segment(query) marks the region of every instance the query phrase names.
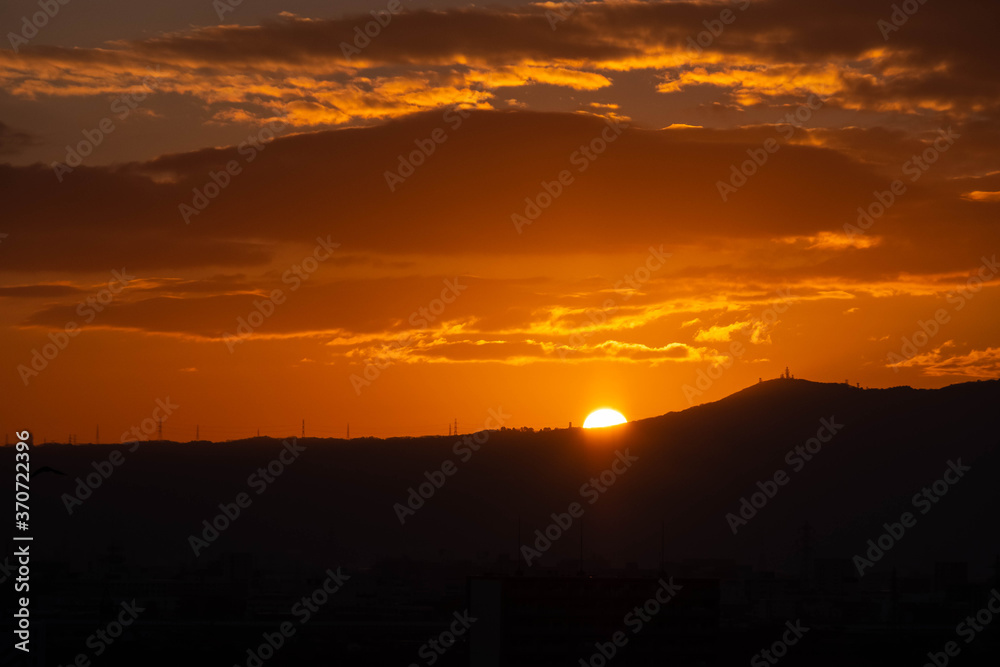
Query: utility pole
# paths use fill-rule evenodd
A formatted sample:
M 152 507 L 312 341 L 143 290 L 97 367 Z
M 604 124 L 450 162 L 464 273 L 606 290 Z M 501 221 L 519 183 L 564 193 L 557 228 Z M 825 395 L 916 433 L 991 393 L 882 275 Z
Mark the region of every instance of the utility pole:
M 305 419 L 302 419 L 302 424 L 301 437 L 304 438 L 305 436 Z
M 158 440 L 161 441 L 163 440 L 162 427 L 162 417 L 158 419 Z

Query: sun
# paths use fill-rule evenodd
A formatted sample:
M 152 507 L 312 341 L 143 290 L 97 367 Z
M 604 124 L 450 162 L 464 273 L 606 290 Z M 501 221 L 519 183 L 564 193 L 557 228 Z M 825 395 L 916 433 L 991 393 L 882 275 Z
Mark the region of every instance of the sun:
M 604 408 L 592 412 L 586 419 L 583 425 L 584 428 L 596 428 L 612 426 L 622 424 L 627 421 L 623 415 L 614 409 Z

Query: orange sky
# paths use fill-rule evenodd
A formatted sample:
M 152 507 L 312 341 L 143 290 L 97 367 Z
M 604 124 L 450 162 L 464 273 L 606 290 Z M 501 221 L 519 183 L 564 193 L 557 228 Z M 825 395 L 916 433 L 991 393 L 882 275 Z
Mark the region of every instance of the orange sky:
M 797 378 L 930 387 L 998 375 L 1000 148 L 996 23 L 997 8 L 966 2 L 922 5 L 914 15 L 892 25 L 892 8 L 865 2 L 582 3 L 555 20 L 552 5 L 503 3 L 489 8 L 412 1 L 356 54 L 343 48 L 383 4 L 354 2 L 337 15 L 313 2 L 290 3 L 282 16 L 248 7 L 222 19 L 187 1 L 162 16 L 147 9 L 105 24 L 77 19 L 71 4 L 26 43 L 0 52 L 0 311 L 0 426 L 8 434 L 26 427 L 51 440 L 92 441 L 97 423 L 104 443 L 153 415 L 159 398 L 177 404 L 162 426 L 168 439 L 222 439 L 268 433 L 328 435 L 403 435 L 481 429 L 492 409 L 502 408 L 512 426 L 561 427 L 604 405 L 639 419 L 713 400 L 790 367 Z M 35 4 L 18 0 L 3 9 L 3 25 L 19 25 Z

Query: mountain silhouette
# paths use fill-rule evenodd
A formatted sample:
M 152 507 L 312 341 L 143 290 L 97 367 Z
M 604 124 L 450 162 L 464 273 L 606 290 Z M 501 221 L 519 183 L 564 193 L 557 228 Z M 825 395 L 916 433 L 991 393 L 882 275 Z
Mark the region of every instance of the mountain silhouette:
M 500 430 L 453 437 L 253 440 L 218 443 L 149 442 L 142 447 L 50 444 L 34 448 L 32 462 L 67 473 L 32 478 L 33 558 L 40 563 L 40 609 L 58 609 L 95 598 L 95 620 L 120 596 L 150 595 L 163 628 L 241 618 L 222 642 L 219 628 L 191 640 L 208 658 L 235 661 L 231 646 L 254 640 L 252 618 L 280 618 L 296 598 L 316 586 L 328 569 L 354 573 L 313 637 L 275 663 L 301 655 L 368 655 L 349 664 L 382 664 L 387 660 L 410 661 L 436 619 L 479 604 L 473 591 L 492 590 L 488 581 L 536 581 L 540 591 L 557 590 L 547 582 L 632 580 L 631 590 L 644 590 L 647 577 L 678 576 L 706 602 L 676 601 L 679 617 L 719 619 L 741 608 L 749 623 L 794 620 L 804 607 L 759 612 L 751 593 L 740 593 L 741 606 L 705 613 L 727 580 L 750 592 L 760 577 L 793 582 L 814 597 L 833 585 L 880 597 L 927 576 L 924 598 L 945 584 L 962 592 L 948 607 L 934 607 L 942 642 L 986 583 L 995 581 L 1000 542 L 993 511 L 1000 502 L 997 413 L 1000 381 L 970 382 L 932 390 L 907 388 L 871 389 L 785 378 L 756 384 L 719 401 L 606 429 Z M 902 521 L 905 512 L 914 520 L 873 559 L 869 545 Z M 205 526 L 236 507 L 241 493 L 250 501 L 212 537 Z M 722 654 L 699 654 L 680 664 L 724 664 Z M 888 597 L 863 602 L 884 623 Z M 386 626 L 406 629 L 407 639 L 385 645 Z M 608 640 L 582 625 L 577 642 Z M 344 630 L 359 617 L 374 619 L 369 629 Z M 724 659 L 746 658 L 738 641 Z M 506 620 L 507 633 L 535 626 Z M 441 664 L 464 664 L 465 648 Z M 546 664 L 521 657 L 497 664 Z M 569 522 L 573 502 L 583 512 Z M 504 608 L 518 609 L 515 592 Z
M 124 461 L 70 516 L 61 497 L 108 455 L 108 446 L 45 445 L 37 449 L 37 462 L 68 472 L 66 477 L 37 478 L 48 494 L 39 508 L 41 528 L 79 549 L 103 549 L 109 538 L 128 531 L 159 557 L 184 558 L 187 535 L 242 490 L 255 500 L 213 549 L 257 552 L 293 548 L 322 557 L 347 545 L 364 562 L 390 555 L 433 558 L 442 550 L 458 555 L 485 551 L 515 555 L 518 516 L 526 536 L 579 497 L 578 487 L 613 463 L 615 449 L 627 448 L 639 461 L 587 510 L 587 552 L 612 562 L 659 562 L 661 532 L 665 531 L 667 558 L 726 557 L 757 564 L 761 553 L 776 566 L 795 556 L 795 531 L 806 522 L 813 528 L 816 549 L 849 558 L 911 505 L 911 496 L 941 477 L 951 459 L 973 468 L 926 516 L 899 552 L 900 563 L 963 557 L 986 566 L 1000 549 L 995 533 L 987 528 L 988 512 L 1000 499 L 991 478 L 998 472 L 997 381 L 972 382 L 930 391 L 904 387 L 865 390 L 846 385 L 782 379 L 759 383 L 717 402 L 601 430 L 496 431 L 464 462 L 453 450 L 462 437 L 298 439 L 306 451 L 257 497 L 246 479 L 278 453 L 281 441 L 267 438 L 221 443 L 149 443 L 133 453 L 123 447 Z M 735 536 L 725 518 L 780 469 L 791 478 Z M 450 459 L 458 470 L 402 525 L 393 507 Z M 844 425 L 798 472 L 785 459 L 787 453 L 815 436 L 824 419 Z M 540 561 L 543 565 L 576 555 L 579 546 L 566 539 Z

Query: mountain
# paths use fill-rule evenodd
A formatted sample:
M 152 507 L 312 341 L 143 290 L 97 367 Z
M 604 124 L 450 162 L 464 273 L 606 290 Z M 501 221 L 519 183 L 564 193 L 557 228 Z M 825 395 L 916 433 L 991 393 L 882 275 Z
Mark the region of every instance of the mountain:
M 925 565 L 935 560 L 963 560 L 982 571 L 1000 549 L 989 510 L 997 504 L 999 381 L 972 382 L 930 391 L 902 387 L 864 390 L 846 385 L 782 379 L 757 384 L 719 401 L 603 430 L 566 429 L 538 432 L 506 430 L 481 433 L 478 452 L 458 438 L 438 437 L 348 440 L 307 438 L 296 442 L 305 449 L 269 484 L 250 477 L 282 451 L 282 442 L 268 438 L 222 443 L 143 443 L 132 453 L 128 447 L 47 445 L 36 448 L 31 465 L 49 465 L 67 474 L 34 479 L 35 526 L 58 553 L 98 553 L 114 541 L 151 559 L 172 562 L 194 559 L 188 538 L 243 491 L 253 502 L 205 552 L 297 553 L 301 561 L 368 563 L 388 557 L 436 558 L 440 552 L 470 556 L 483 552 L 516 556 L 518 519 L 523 543 L 575 501 L 584 506 L 584 554 L 615 563 L 657 564 L 663 534 L 667 559 L 731 558 L 744 563 L 793 568 L 799 553 L 798 532 L 808 522 L 814 556 L 851 558 L 907 510 L 915 512 L 911 497 L 943 476 L 952 461 L 971 468 L 929 510 L 875 569 Z M 726 519 L 782 469 L 789 477 L 745 525 Z M 66 496 L 114 450 L 121 451 L 122 461 L 81 504 Z M 616 451 L 627 451 L 635 460 L 607 491 L 581 493 L 581 486 L 616 461 Z M 454 469 L 414 513 L 402 512 L 409 494 L 450 460 Z M 533 566 L 548 566 L 578 555 L 578 535 L 557 541 Z M 831 439 L 814 454 L 794 454 L 818 433 Z
M 1000 543 L 992 510 L 1000 500 L 997 417 L 1000 381 L 967 383 L 935 390 L 875 389 L 782 379 L 760 383 L 717 402 L 605 429 L 495 430 L 453 437 L 272 440 L 268 438 L 222 443 L 143 442 L 137 446 L 41 445 L 31 451 L 31 468 L 65 472 L 31 478 L 31 627 L 40 648 L 31 664 L 69 664 L 107 647 L 93 638 L 126 607 L 143 609 L 137 623 L 101 659 L 102 664 L 173 665 L 196 654 L 199 663 L 228 664 L 268 666 L 319 664 L 431 664 L 430 642 L 469 614 L 479 620 L 436 665 L 566 665 L 609 648 L 616 632 L 638 633 L 632 609 L 665 586 L 677 592 L 641 636 L 633 636 L 616 664 L 730 665 L 757 654 L 800 622 L 813 629 L 796 652 L 805 665 L 917 664 L 956 637 L 956 622 L 979 609 L 998 584 L 995 566 Z M 994 664 L 995 632 L 961 652 L 968 664 Z M 1 561 L 2 581 L 14 575 L 15 555 Z M 317 603 L 306 615 L 303 595 Z M 2 450 L 13 468 L 13 446 Z

